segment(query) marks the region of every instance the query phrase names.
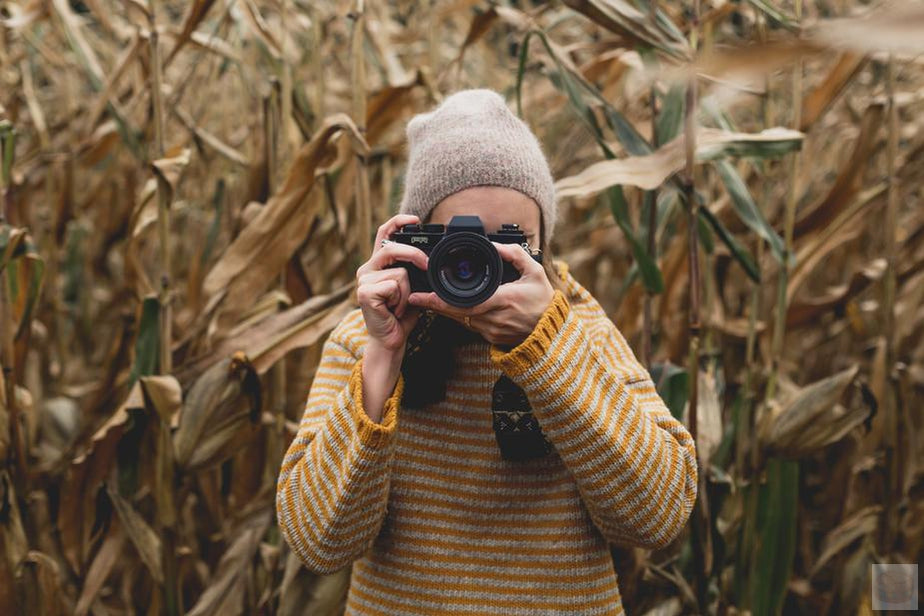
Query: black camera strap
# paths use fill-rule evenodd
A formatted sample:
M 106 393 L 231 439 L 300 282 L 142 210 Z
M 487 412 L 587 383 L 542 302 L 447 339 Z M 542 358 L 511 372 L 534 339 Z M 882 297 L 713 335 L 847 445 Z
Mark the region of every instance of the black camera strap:
M 418 408 L 437 403 L 445 399 L 447 381 L 455 369 L 453 357 L 453 347 L 480 341 L 479 336 L 453 320 L 439 315 L 431 311 L 424 311 L 417 325 L 408 338 L 406 351 L 402 366 L 405 383 L 402 404 L 407 407 Z M 506 376 L 501 376 L 492 389 L 492 409 L 493 427 L 502 458 L 512 461 L 521 461 L 542 457 L 553 451 L 553 445 L 545 438 L 524 391 Z
M 544 435 L 537 419 L 534 414 L 524 391 L 515 383 L 506 376 L 501 376 L 494 386 L 492 396 L 493 429 L 503 458 L 512 461 L 520 461 L 543 457 L 552 451 L 553 445 Z

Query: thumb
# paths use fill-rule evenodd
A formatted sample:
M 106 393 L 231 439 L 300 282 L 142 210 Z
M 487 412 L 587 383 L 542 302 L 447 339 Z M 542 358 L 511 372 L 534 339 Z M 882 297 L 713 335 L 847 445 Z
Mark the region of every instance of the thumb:
M 542 266 L 525 250 L 519 244 L 505 244 L 492 242 L 503 260 L 511 263 L 522 276 L 533 275 L 542 270 Z

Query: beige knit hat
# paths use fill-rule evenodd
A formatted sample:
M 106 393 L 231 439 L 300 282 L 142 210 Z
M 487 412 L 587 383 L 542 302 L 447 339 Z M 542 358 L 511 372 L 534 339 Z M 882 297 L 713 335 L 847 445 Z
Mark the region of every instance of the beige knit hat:
M 407 124 L 409 155 L 404 184 L 404 192 L 399 208 L 400 213 L 413 214 L 424 220 L 433 208 L 449 195 L 473 186 L 500 186 L 515 189 L 532 198 L 540 208 L 546 242 L 551 238 L 556 220 L 554 183 L 548 163 L 537 138 L 527 125 L 510 110 L 501 95 L 491 89 L 470 89 L 456 92 L 444 100 L 435 110 L 414 116 Z

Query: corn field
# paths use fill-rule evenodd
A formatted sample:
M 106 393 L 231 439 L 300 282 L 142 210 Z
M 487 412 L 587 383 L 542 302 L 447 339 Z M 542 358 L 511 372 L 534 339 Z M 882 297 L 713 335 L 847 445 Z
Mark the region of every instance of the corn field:
M 275 526 L 275 483 L 283 455 L 296 430 L 325 336 L 354 305 L 354 271 L 370 254 L 374 229 L 397 210 L 406 158 L 405 122 L 461 87 L 495 88 L 540 137 L 555 179 L 561 217 L 551 251 L 600 302 L 648 367 L 666 403 L 696 438 L 701 472 L 697 506 L 683 535 L 662 551 L 612 547 L 624 603 L 630 614 L 872 614 L 871 564 L 921 562 L 924 536 L 924 4 L 910 0 L 885 4 L 863 0 L 568 0 L 548 2 L 468 0 L 191 0 L 0 0 L 0 364 L 0 614 L 340 614 L 350 570 L 318 577 L 301 566 Z

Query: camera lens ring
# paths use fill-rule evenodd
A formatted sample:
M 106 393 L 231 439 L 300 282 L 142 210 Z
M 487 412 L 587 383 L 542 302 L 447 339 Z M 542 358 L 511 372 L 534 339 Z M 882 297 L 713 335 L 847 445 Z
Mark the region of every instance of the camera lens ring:
M 429 265 L 427 271 L 427 276 L 431 289 L 448 304 L 463 308 L 470 307 L 480 304 L 494 294 L 501 282 L 503 270 L 503 261 L 493 244 L 483 235 L 466 231 L 460 231 L 449 234 L 435 245 L 429 256 Z M 445 270 L 453 252 L 470 252 L 476 264 L 473 275 L 479 276 L 477 284 L 467 285 L 463 288 L 454 285 Z

